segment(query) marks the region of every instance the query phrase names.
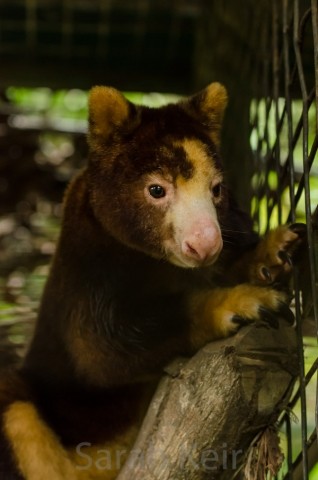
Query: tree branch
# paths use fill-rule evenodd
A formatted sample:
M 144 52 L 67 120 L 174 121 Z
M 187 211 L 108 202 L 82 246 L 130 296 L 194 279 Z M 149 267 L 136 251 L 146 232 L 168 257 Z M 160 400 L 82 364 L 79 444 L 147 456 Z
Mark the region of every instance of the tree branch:
M 135 478 L 165 480 L 189 479 L 193 480 L 212 479 L 230 479 L 243 459 L 250 444 L 258 432 L 274 422 L 287 403 L 298 369 L 295 331 L 281 318 L 277 331 L 262 323 L 252 325 L 243 329 L 236 335 L 224 341 L 214 342 L 205 347 L 189 360 L 179 359 L 167 368 L 166 374 L 162 380 L 152 401 L 133 449 L 127 461 L 117 479 Z

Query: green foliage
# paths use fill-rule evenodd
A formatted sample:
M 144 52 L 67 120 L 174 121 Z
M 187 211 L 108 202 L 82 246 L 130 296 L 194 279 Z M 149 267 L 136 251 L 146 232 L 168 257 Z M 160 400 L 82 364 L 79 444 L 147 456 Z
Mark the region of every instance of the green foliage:
M 87 128 L 87 116 L 88 92 L 78 89 L 54 91 L 48 88 L 37 88 L 33 89 L 25 88 L 9 87 L 6 91 L 7 96 L 12 104 L 18 108 L 19 115 L 13 117 L 12 121 L 14 126 L 21 129 L 26 128 L 44 129 L 48 132 L 42 134 L 42 140 L 45 135 L 51 135 L 52 140 L 54 136 L 53 144 L 57 142 L 58 132 L 86 132 Z M 128 92 L 124 95 L 131 101 L 138 104 L 154 107 L 162 105 L 169 102 L 175 102 L 179 97 L 175 95 L 152 93 L 147 94 L 139 92 Z M 59 159 L 64 156 L 59 155 Z
M 34 113 L 48 112 L 53 116 L 69 117 L 79 119 L 86 119 L 87 115 L 87 92 L 78 89 L 70 90 L 64 90 L 54 91 L 48 88 L 37 88 L 33 89 L 23 88 L 9 87 L 6 92 L 9 99 L 13 105 L 16 105 L 25 110 Z
M 267 227 L 273 228 L 280 223 L 286 223 L 291 210 L 289 186 L 280 192 L 281 198 L 281 220 L 278 214 L 278 207 L 273 203 L 277 201 L 276 194 L 280 187 L 278 175 L 274 168 L 267 172 L 268 159 L 277 158 L 280 164 L 278 169 L 287 163 L 289 152 L 288 129 L 287 114 L 283 115 L 286 101 L 282 97 L 276 104 L 272 101 L 265 100 L 253 101 L 250 108 L 251 119 L 254 125 L 251 132 L 250 143 L 258 158 L 258 172 L 252 177 L 252 188 L 255 193 L 251 207 L 252 214 L 256 219 L 260 233 L 264 233 Z M 294 137 L 294 145 L 292 153 L 292 160 L 296 174 L 294 192 L 296 196 L 299 186 L 299 180 L 304 170 L 304 160 L 305 156 L 304 147 L 303 129 L 301 129 L 298 138 Z M 314 163 L 311 168 L 310 187 L 310 210 L 314 211 L 318 203 L 318 168 Z M 316 106 L 313 102 L 308 113 L 308 154 L 313 146 L 316 133 Z M 303 120 L 303 103 L 299 100 L 294 100 L 291 105 L 292 115 L 292 128 L 295 133 L 296 126 L 301 124 Z M 302 193 L 296 204 L 296 222 L 306 222 L 306 209 L 304 191 Z M 276 121 L 276 113 L 283 120 L 280 126 Z M 259 196 L 259 191 L 266 192 L 263 196 Z
M 48 88 L 36 88 L 32 89 L 26 88 L 9 87 L 6 92 L 11 103 L 30 112 L 37 113 L 49 112 L 50 115 L 55 116 L 66 117 L 84 120 L 87 120 L 87 110 L 88 92 L 79 89 L 65 90 L 60 90 L 54 91 Z M 132 92 L 126 92 L 125 95 L 128 100 L 134 103 L 153 107 L 157 107 L 170 102 L 175 102 L 181 97 L 171 94 L 152 93 Z
M 318 462 L 313 469 L 311 471 L 309 476 L 309 480 L 317 480 L 318 476 Z

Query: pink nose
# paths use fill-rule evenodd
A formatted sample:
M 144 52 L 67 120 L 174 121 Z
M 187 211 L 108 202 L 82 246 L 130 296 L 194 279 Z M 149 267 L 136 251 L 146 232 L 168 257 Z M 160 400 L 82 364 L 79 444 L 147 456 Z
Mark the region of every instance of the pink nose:
M 214 228 L 209 228 L 202 231 L 197 231 L 189 235 L 184 238 L 181 245 L 182 253 L 186 256 L 195 260 L 202 262 L 206 260 L 210 257 L 212 257 L 219 253 L 223 245 L 222 240 L 221 233 Z

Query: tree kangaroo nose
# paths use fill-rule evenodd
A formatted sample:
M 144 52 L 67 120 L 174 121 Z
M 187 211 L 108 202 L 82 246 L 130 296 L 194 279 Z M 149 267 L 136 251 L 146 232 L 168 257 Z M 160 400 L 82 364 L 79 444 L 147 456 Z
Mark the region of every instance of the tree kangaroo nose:
M 216 227 L 211 226 L 197 229 L 192 233 L 186 236 L 183 240 L 181 245 L 182 253 L 186 256 L 203 262 L 208 258 L 213 256 L 219 253 L 222 247 L 222 238 L 219 230 Z

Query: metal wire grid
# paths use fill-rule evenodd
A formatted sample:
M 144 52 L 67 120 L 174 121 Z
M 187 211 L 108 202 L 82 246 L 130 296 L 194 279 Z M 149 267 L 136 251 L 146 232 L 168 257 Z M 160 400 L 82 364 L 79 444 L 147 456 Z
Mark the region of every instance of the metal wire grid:
M 253 180 L 254 194 L 254 220 L 263 230 L 280 223 L 300 221 L 306 221 L 308 238 L 309 273 L 304 281 L 297 270 L 294 278 L 296 323 L 300 369 L 299 385 L 289 405 L 290 411 L 284 414 L 280 421 L 280 426 L 285 432 L 287 440 L 287 464 L 280 478 L 305 480 L 309 478 L 309 472 L 318 460 L 317 436 L 318 426 L 318 357 L 313 358 L 310 366 L 305 369 L 303 326 L 304 319 L 312 319 L 311 336 L 318 337 L 318 306 L 317 302 L 318 268 L 318 210 L 311 186 L 318 173 L 317 151 L 318 146 L 318 26 L 317 0 L 272 0 L 271 16 L 261 37 L 260 50 L 264 56 L 258 74 L 259 95 L 252 108 L 251 141 L 254 148 L 255 170 L 256 174 Z M 297 441 L 290 412 L 295 410 L 296 403 L 300 401 L 301 446 L 296 446 Z M 308 392 L 314 381 L 317 385 L 315 413 L 308 406 Z M 315 426 L 309 426 L 309 418 L 314 416 Z
M 310 177 L 318 174 L 317 156 L 318 142 L 318 23 L 317 0 L 267 0 L 272 3 L 271 18 L 264 20 L 260 37 L 259 50 L 262 56 L 258 74 L 259 94 L 253 106 L 251 131 L 255 162 L 254 195 L 254 219 L 260 227 L 265 216 L 267 227 L 278 223 L 293 222 L 304 218 L 307 224 L 310 265 L 308 288 L 311 294 L 307 296 L 299 284 L 299 276 L 295 274 L 295 304 L 300 364 L 300 382 L 289 406 L 291 411 L 300 400 L 302 447 L 295 453 L 294 429 L 289 414 L 285 414 L 281 420 L 281 427 L 285 430 L 287 439 L 287 479 L 308 479 L 310 467 L 318 460 L 315 456 L 317 439 L 317 427 L 308 431 L 308 417 L 307 398 L 308 386 L 318 374 L 318 358 L 314 359 L 309 369 L 306 373 L 302 330 L 302 318 L 312 316 L 315 320 L 315 336 L 317 332 L 318 213 L 311 191 Z M 80 0 L 76 2 L 69 0 L 2 0 L 0 4 L 0 54 L 2 58 L 24 54 L 34 58 L 50 57 L 80 59 L 91 55 L 93 59 L 100 58 L 107 67 L 109 59 L 123 59 L 123 52 L 135 62 L 139 53 L 142 60 L 146 58 L 142 45 L 152 44 L 151 52 L 154 61 L 158 62 L 158 56 L 154 55 L 156 39 L 159 39 L 161 58 L 164 50 L 169 63 L 176 55 L 178 45 L 182 44 L 182 51 L 189 56 L 189 52 L 185 47 L 184 22 L 192 21 L 198 13 L 200 3 L 193 0 L 180 0 L 172 4 L 166 0 L 139 0 L 132 5 L 128 0 Z M 173 8 L 175 17 L 170 29 L 161 16 L 165 9 Z M 146 38 L 150 30 L 154 32 L 155 38 Z M 165 51 L 162 41 L 163 37 L 169 46 Z M 166 35 L 161 37 L 161 25 Z M 191 30 L 187 22 L 185 31 Z M 316 426 L 318 405 L 316 400 Z M 272 131 L 271 126 L 273 122 L 276 128 Z
M 53 57 L 78 59 L 91 56 L 94 60 L 98 59 L 114 62 L 130 56 L 132 61 L 150 51 L 152 55 L 160 53 L 161 61 L 182 55 L 181 45 L 190 42 L 188 37 L 192 30 L 191 23 L 199 13 L 200 2 L 193 0 L 179 0 L 172 2 L 165 0 L 138 0 L 134 2 L 127 0 L 80 0 L 75 2 L 71 0 L 2 0 L 0 4 L 0 55 L 5 56 L 19 55 L 23 54 L 32 57 Z M 158 56 L 155 55 L 154 61 L 158 61 Z
M 156 91 L 167 92 L 188 91 L 191 85 L 195 50 L 195 31 L 200 12 L 201 0 L 137 0 L 133 2 L 124 0 L 0 0 L 0 56 L 1 68 L 0 85 L 32 86 L 45 85 L 54 88 L 74 88 L 74 83 L 79 88 L 88 89 L 93 84 L 112 84 L 123 90 L 134 90 L 149 91 L 149 86 Z

